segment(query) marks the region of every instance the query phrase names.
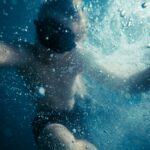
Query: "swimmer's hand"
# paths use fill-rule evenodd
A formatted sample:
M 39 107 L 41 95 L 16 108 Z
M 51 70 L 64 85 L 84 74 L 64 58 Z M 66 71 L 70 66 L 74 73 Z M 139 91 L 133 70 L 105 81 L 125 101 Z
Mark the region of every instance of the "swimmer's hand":
M 28 48 L 27 44 L 28 45 L 30 45 L 26 43 L 26 45 L 23 43 L 8 43 L 0 41 L 0 67 L 7 67 L 16 66 L 16 67 L 24 64 L 28 62 L 26 61 L 29 61 L 29 57 L 28 57 L 26 52 Z

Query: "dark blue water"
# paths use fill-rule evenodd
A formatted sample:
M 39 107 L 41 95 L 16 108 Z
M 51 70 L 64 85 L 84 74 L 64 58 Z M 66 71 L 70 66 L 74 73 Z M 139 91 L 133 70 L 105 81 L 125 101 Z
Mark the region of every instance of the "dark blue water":
M 92 85 L 87 87 L 92 99 L 101 99 L 96 104 L 95 111 L 97 110 L 96 116 L 91 115 L 91 121 L 89 118 L 86 123 L 91 127 L 91 136 L 100 146 L 102 150 L 149 150 L 150 148 L 150 102 L 149 104 L 150 97 L 148 91 L 142 94 L 138 94 L 122 96 L 122 93 L 118 93 L 100 85 L 99 83 L 93 82 L 88 79 L 86 83 Z M 31 123 L 34 116 L 34 106 L 32 102 L 33 98 L 28 92 L 23 80 L 14 68 L 10 69 L 1 69 L 0 72 L 0 139 L 0 150 L 13 150 L 11 149 L 20 150 L 36 150 L 36 148 L 32 133 L 32 128 Z M 0 40 L 8 41 L 12 40 L 34 42 L 35 38 L 34 33 L 35 33 L 34 29 L 33 20 L 35 17 L 41 1 L 32 2 L 28 0 L 0 0 Z M 110 39 L 115 42 L 114 39 L 114 33 L 107 32 L 108 42 L 101 31 L 100 35 L 104 38 L 96 37 L 96 32 L 94 29 L 98 29 L 98 24 L 105 18 L 108 12 L 109 0 L 88 0 L 85 4 L 86 7 L 91 8 L 89 12 L 89 19 L 91 23 L 91 27 L 88 33 L 91 44 L 96 47 L 100 46 L 104 47 L 103 53 L 108 54 L 112 54 L 115 49 L 107 50 L 111 45 Z M 116 20 L 112 20 L 110 27 L 115 30 L 114 26 Z M 136 29 L 131 26 L 129 29 L 134 32 L 140 28 Z M 97 121 L 96 125 L 93 128 L 93 119 Z M 129 31 L 127 28 L 123 32 L 127 35 Z M 115 32 L 115 39 L 118 39 L 117 32 Z M 93 21 L 95 17 L 98 17 L 96 22 Z M 104 27 L 102 31 L 107 31 Z M 98 10 L 99 14 L 94 11 Z M 146 27 L 143 31 L 147 31 Z M 145 55 L 145 60 L 148 58 Z M 101 27 L 106 24 L 105 22 Z M 115 1 L 119 3 L 119 0 Z
M 36 149 L 32 134 L 32 128 L 31 124 L 34 113 L 34 107 L 32 104 L 32 98 L 27 91 L 27 90 L 22 79 L 18 74 L 16 70 L 12 68 L 13 69 L 1 69 L 0 72 L 0 129 L 0 150 L 10 150 L 14 149 L 19 150 L 34 150 Z M 27 6 L 30 6 L 29 1 L 21 0 L 1 0 L 0 3 L 0 40 L 9 41 L 14 40 L 21 41 L 19 40 L 28 41 L 33 41 L 34 39 L 33 34 L 34 32 L 32 28 L 33 26 L 32 16 L 28 13 L 30 8 Z

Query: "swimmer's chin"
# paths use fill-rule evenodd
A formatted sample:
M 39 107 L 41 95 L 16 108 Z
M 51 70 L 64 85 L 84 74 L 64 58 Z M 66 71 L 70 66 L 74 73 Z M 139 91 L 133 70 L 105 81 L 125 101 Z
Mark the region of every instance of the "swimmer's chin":
M 34 44 L 34 48 L 32 49 L 32 53 L 34 57 L 38 59 L 39 61 L 46 62 L 50 62 L 48 61 L 53 60 L 53 58 L 61 56 L 63 56 L 68 53 L 73 52 L 75 49 L 76 51 L 76 43 L 75 46 L 70 48 L 70 49 L 65 51 L 62 53 L 58 53 L 53 50 L 49 48 L 44 47 L 41 43 L 37 42 Z

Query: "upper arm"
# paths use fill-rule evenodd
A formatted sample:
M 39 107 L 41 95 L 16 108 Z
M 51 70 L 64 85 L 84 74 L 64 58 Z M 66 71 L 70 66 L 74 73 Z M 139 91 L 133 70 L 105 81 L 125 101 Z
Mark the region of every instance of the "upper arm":
M 118 64 L 119 65 L 110 64 L 112 63 L 102 64 L 105 62 L 101 62 L 99 55 L 93 52 L 87 52 L 83 50 L 83 52 L 80 52 L 80 59 L 82 60 L 82 64 L 84 72 L 89 76 L 94 79 L 101 84 L 102 84 L 111 89 L 119 90 L 119 91 L 123 90 L 130 93 L 130 94 L 139 93 L 146 91 L 150 89 L 150 68 L 148 68 L 145 70 L 140 72 L 133 75 L 132 76 L 130 70 L 128 67 L 124 67 Z
M 127 92 L 131 94 L 139 93 L 148 91 L 149 89 L 150 91 L 150 68 L 148 68 L 144 70 L 133 75 L 131 75 L 127 77 L 122 76 L 118 76 L 115 74 L 109 71 L 107 67 L 107 69 L 100 65 L 96 64 L 95 65 L 91 67 L 90 63 L 89 65 L 88 63 L 89 70 L 88 68 L 86 72 L 98 81 L 99 83 L 104 85 L 110 89 L 115 89 L 113 90 L 121 91 L 122 90 Z M 120 67 L 121 69 L 121 66 Z
M 78 59 L 81 64 L 83 72 L 88 76 L 93 79 L 97 81 L 99 83 L 113 89 L 119 89 L 119 88 L 124 86 L 124 84 L 125 80 L 122 78 L 114 74 L 108 70 L 109 69 L 105 67 L 100 61 L 100 57 L 94 52 L 88 52 L 83 50 L 83 53 L 81 50 L 79 53 Z
M 21 65 L 27 62 L 28 61 L 27 58 L 26 47 L 22 44 L 21 43 L 19 44 L 15 43 L 17 44 L 14 43 L 10 44 L 11 43 L 0 42 L 0 67 L 11 66 L 16 66 Z

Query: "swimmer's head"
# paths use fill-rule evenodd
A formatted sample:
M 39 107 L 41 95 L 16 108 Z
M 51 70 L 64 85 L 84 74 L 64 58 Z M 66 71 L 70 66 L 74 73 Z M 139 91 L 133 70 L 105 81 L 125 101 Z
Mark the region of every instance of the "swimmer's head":
M 80 8 L 80 0 L 46 0 L 42 5 L 39 11 L 38 18 L 35 22 L 38 40 L 43 46 L 55 52 L 60 53 L 61 53 L 72 50 L 76 45 L 76 43 L 82 36 L 85 30 L 85 16 L 84 16 L 82 11 Z

